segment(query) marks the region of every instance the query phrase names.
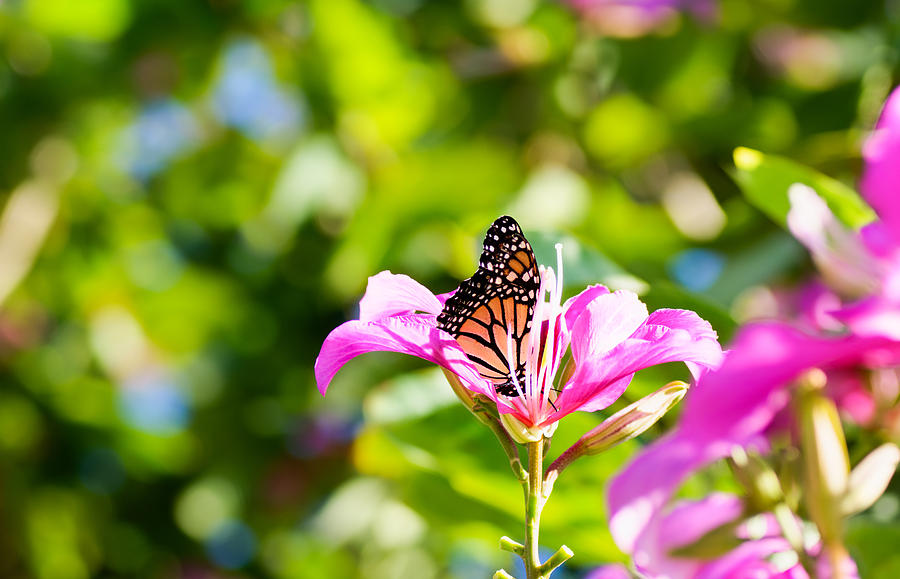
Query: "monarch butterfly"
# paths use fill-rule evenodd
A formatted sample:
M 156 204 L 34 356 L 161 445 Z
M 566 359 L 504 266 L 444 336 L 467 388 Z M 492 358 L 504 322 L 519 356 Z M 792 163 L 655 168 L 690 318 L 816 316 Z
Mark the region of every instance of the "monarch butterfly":
M 514 367 L 518 384 L 524 385 L 525 362 L 530 346 L 531 323 L 540 283 L 538 267 L 531 247 L 518 223 L 510 216 L 501 216 L 488 228 L 478 268 L 473 276 L 461 282 L 457 292 L 447 300 L 437 319 L 438 327 L 452 335 L 475 365 L 482 376 L 493 383 L 498 394 L 515 397 L 519 394 L 510 371 Z

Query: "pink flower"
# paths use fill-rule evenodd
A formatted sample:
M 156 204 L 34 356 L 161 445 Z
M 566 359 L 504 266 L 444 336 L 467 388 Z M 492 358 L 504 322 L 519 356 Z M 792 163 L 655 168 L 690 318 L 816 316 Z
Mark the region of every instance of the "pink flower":
M 796 184 L 791 191 L 792 206 L 787 223 L 795 237 L 807 246 L 827 282 L 851 301 L 843 307 L 828 313 L 856 333 L 868 335 L 877 334 L 900 338 L 900 194 L 900 87 L 888 97 L 875 129 L 863 147 L 864 168 L 860 186 L 862 195 L 875 210 L 879 219 L 863 228 L 859 233 L 848 230 L 840 224 L 827 206 L 811 189 Z
M 711 561 L 670 556 L 672 550 L 689 545 L 720 526 L 740 521 L 743 517 L 744 503 L 736 496 L 725 493 L 714 493 L 700 500 L 679 502 L 668 512 L 654 521 L 654 526 L 641 537 L 640 555 L 635 558 L 635 564 L 640 569 L 672 577 L 692 577 L 708 579 L 752 577 L 788 577 L 787 572 L 795 572 L 796 560 L 781 569 L 768 559 L 773 555 L 792 552 L 787 541 L 780 536 L 777 525 L 770 515 L 757 516 L 738 525 L 733 534 L 734 539 L 745 539 L 740 545 L 725 555 Z
M 516 383 L 517 397 L 498 394 L 492 383 L 482 377 L 453 337 L 437 327 L 436 318 L 450 294 L 435 295 L 408 276 L 382 272 L 370 278 L 366 293 L 360 303 L 360 319 L 348 321 L 331 332 L 324 342 L 315 366 L 318 388 L 323 395 L 337 371 L 351 359 L 366 352 L 391 351 L 413 355 L 437 364 L 455 374 L 466 388 L 493 400 L 502 414 L 515 418 L 526 428 L 550 427 L 563 416 L 575 411 L 595 411 L 609 406 L 623 393 L 635 372 L 652 365 L 676 361 L 685 361 L 695 376 L 721 362 L 721 348 L 709 323 L 690 311 L 665 309 L 649 313 L 635 294 L 627 291 L 611 292 L 603 286 L 592 286 L 565 302 L 561 303 L 562 283 L 551 268 L 541 268 L 541 285 L 532 323 L 533 333 L 525 363 L 525 376 L 522 383 Z M 560 384 L 560 363 L 570 346 L 575 366 L 572 373 Z M 560 391 L 558 397 L 551 401 L 550 394 L 553 389 Z
M 634 37 L 644 35 L 664 27 L 677 17 L 679 12 L 689 12 L 702 20 L 711 20 L 716 12 L 716 3 L 712 0 L 568 0 L 568 3 L 603 34 L 622 37 Z
M 668 512 L 652 521 L 652 525 L 640 538 L 634 563 L 638 570 L 652 577 L 663 576 L 670 578 L 690 577 L 710 579 L 731 578 L 785 577 L 808 578 L 801 566 L 797 564 L 796 557 L 791 558 L 791 546 L 779 534 L 777 525 L 771 515 L 761 515 L 736 525 L 731 534 L 733 540 L 744 540 L 739 546 L 720 558 L 710 561 L 695 558 L 677 557 L 670 554 L 673 550 L 687 546 L 720 527 L 738 522 L 743 518 L 744 505 L 738 497 L 725 493 L 714 493 L 702 499 L 691 501 L 680 501 Z M 591 579 L 626 579 L 630 576 L 622 566 L 608 565 L 587 576 Z M 780 553 L 785 562 L 779 565 L 771 560 Z
M 765 449 L 769 446 L 765 436 L 767 428 L 789 400 L 789 388 L 802 372 L 811 368 L 837 370 L 859 366 L 880 367 L 896 365 L 900 360 L 900 343 L 883 336 L 847 336 L 828 338 L 813 336 L 784 324 L 772 322 L 747 325 L 739 334 L 732 350 L 719 370 L 704 377 L 689 393 L 683 414 L 675 430 L 645 449 L 611 482 L 608 495 L 611 531 L 618 546 L 633 557 L 640 570 L 651 576 L 684 577 L 724 576 L 700 574 L 697 566 L 687 566 L 683 572 L 671 572 L 672 558 L 660 559 L 658 549 L 681 536 L 676 527 L 665 528 L 668 502 L 685 478 L 713 461 L 729 456 L 735 446 Z M 697 565 L 696 561 L 686 561 L 683 565 Z
M 900 201 L 897 196 L 900 189 L 900 116 L 900 89 L 895 89 L 886 101 L 874 131 L 864 145 L 863 154 L 865 165 L 860 186 L 865 198 L 878 214 L 881 220 L 889 228 L 884 233 L 891 238 L 895 246 L 900 244 Z

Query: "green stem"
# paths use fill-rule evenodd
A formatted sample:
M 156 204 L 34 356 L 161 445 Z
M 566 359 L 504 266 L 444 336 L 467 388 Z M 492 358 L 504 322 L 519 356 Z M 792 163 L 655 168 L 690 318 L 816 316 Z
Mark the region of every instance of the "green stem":
M 536 442 L 527 443 L 528 455 L 528 481 L 526 495 L 526 537 L 524 559 L 527 579 L 543 579 L 545 575 L 541 566 L 539 554 L 539 538 L 540 516 L 545 500 L 543 493 L 543 451 L 544 443 L 542 439 Z
M 569 448 L 552 463 L 548 469 L 544 477 L 544 482 L 546 489 L 546 494 L 549 495 L 556 480 L 561 472 L 572 462 L 584 453 L 580 440 Z

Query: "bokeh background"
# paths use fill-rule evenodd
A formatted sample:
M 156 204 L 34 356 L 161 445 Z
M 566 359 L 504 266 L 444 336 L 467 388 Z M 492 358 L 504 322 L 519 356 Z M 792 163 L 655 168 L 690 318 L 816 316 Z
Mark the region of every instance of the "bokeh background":
M 501 213 L 519 219 L 542 262 L 554 265 L 553 242 L 563 241 L 568 291 L 598 282 L 639 291 L 650 307 L 690 307 L 711 321 L 723 339 L 771 293 L 762 286 L 788 284 L 811 270 L 807 254 L 783 229 L 744 200 L 734 179 L 733 149 L 742 145 L 794 159 L 855 187 L 861 142 L 896 79 L 900 29 L 900 3 L 892 0 L 732 0 L 611 4 L 530 0 L 243 0 L 0 0 L 0 568 L 0 577 L 78 579 L 92 577 L 485 578 L 512 559 L 496 547 L 500 535 L 522 538 L 522 494 L 491 434 L 465 412 L 436 371 L 401 355 L 371 354 L 343 369 L 325 399 L 316 391 L 312 368 L 322 340 L 333 327 L 353 317 L 368 276 L 385 269 L 407 274 L 442 293 L 473 273 L 484 229 Z M 602 562 L 623 560 L 604 527 L 603 484 L 641 442 L 635 441 L 567 470 L 544 513 L 542 540 L 553 549 L 565 541 L 577 554 L 555 577 L 575 578 Z M 896 572 L 898 494 L 892 489 L 873 511 L 855 519 L 847 542 L 865 571 Z M 581 414 L 564 420 L 550 454 L 558 453 L 602 417 Z M 625 397 L 631 399 L 685 373 L 676 365 L 640 375 Z

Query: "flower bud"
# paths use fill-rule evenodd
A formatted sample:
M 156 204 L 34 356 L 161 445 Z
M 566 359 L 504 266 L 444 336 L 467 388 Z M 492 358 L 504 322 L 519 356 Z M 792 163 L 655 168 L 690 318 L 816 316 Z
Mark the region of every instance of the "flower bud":
M 900 461 L 900 448 L 891 443 L 885 443 L 871 452 L 851 471 L 846 493 L 841 504 L 842 515 L 849 516 L 860 512 L 871 506 L 883 493 L 887 487 Z
M 652 426 L 677 403 L 682 399 L 687 391 L 688 387 L 684 382 L 675 381 L 629 405 L 614 414 L 579 439 L 575 446 L 581 447 L 581 454 L 590 455 L 597 454 L 640 435 Z
M 798 397 L 797 410 L 804 464 L 805 498 L 811 519 L 815 522 L 825 543 L 840 542 L 842 532 L 842 513 L 841 504 L 847 488 L 849 473 L 849 460 L 845 441 L 837 410 L 833 402 L 822 394 L 819 387 L 820 377 L 819 373 L 811 375 Z

